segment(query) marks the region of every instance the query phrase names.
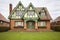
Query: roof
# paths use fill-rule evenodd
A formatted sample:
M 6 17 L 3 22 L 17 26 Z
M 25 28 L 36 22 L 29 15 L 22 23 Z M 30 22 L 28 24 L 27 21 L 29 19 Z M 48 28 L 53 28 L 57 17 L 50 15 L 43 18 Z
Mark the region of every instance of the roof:
M 4 21 L 9 22 L 4 16 L 0 13 L 0 20 Z
M 58 17 L 53 21 L 60 21 L 60 16 Z
M 40 13 L 42 9 L 44 9 L 46 14 L 46 15 L 39 19 L 42 20 L 51 20 L 52 19 L 46 7 L 34 7 L 31 2 L 30 5 L 28 7 L 24 7 L 24 9 L 26 9 L 30 6 L 32 6 L 34 9 L 35 10 L 39 13 L 39 11 Z M 11 14 L 17 9 L 20 4 L 22 5 L 23 8 L 23 5 L 22 4 L 19 0 L 19 2 L 16 7 L 12 10 Z M 10 19 L 10 16 L 9 17 Z
M 37 11 L 40 12 L 41 12 L 42 9 L 44 8 L 44 9 L 46 13 L 46 15 L 40 19 L 43 20 L 51 20 L 52 19 L 46 7 L 40 7 L 36 7 Z

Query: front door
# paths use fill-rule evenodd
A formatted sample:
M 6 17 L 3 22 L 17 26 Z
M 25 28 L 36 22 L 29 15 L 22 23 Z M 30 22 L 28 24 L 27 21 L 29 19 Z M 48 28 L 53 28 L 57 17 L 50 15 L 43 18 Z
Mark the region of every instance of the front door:
M 29 29 L 33 29 L 34 27 L 34 22 L 27 22 L 27 26 Z

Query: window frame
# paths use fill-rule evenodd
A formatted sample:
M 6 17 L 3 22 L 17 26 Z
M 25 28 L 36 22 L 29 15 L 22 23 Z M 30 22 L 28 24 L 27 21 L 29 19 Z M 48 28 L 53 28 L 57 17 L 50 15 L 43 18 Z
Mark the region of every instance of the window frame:
M 24 11 L 25 10 L 17 10 L 16 12 L 16 16 L 22 16 Z M 22 12 L 22 13 L 21 14 L 21 12 Z
M 39 21 L 38 23 L 38 27 L 46 27 L 46 22 L 44 21 Z
M 42 10 L 40 13 L 41 17 L 45 16 L 46 14 L 45 10 Z
M 34 10 L 28 10 L 27 13 L 28 17 L 29 16 L 33 16 L 34 15 L 35 15 L 35 11 Z M 32 12 L 30 11 L 34 12 L 33 14 L 33 15 L 29 14 L 31 15 L 29 15 L 28 11 L 29 12 L 29 11 Z
M 14 22 L 14 27 L 23 27 L 24 26 L 24 22 L 23 21 L 16 21 Z M 21 24 L 19 25 L 19 24 Z M 20 23 L 19 23 L 20 22 Z

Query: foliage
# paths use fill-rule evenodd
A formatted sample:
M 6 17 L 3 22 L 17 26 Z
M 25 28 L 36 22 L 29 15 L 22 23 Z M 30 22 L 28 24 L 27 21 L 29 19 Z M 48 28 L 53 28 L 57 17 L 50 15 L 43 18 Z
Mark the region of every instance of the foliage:
M 0 32 L 8 31 L 9 29 L 9 27 L 0 27 Z
M 57 26 L 52 26 L 52 29 L 55 31 L 60 31 L 60 25 L 55 25 Z

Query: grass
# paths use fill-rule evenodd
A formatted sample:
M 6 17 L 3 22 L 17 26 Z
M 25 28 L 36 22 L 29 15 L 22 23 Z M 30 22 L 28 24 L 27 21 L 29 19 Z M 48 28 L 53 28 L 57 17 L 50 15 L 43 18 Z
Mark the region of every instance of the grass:
M 60 40 L 60 32 L 1 32 L 0 35 L 0 40 Z

